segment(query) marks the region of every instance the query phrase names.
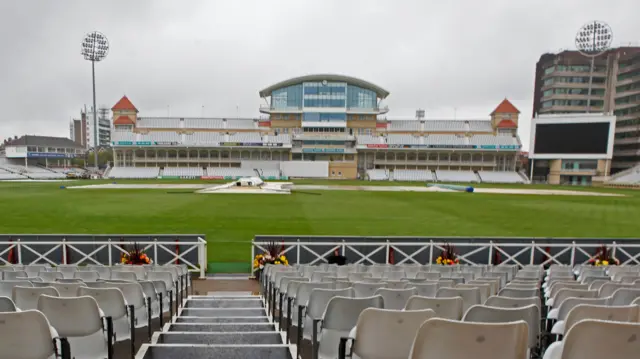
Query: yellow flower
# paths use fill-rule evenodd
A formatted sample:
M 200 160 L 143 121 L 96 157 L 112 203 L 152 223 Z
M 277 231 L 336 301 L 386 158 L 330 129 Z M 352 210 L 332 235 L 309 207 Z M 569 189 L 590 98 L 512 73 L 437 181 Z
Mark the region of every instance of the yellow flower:
M 279 261 L 275 261 L 276 266 L 277 265 L 282 263 L 278 260 Z
M 606 266 L 610 263 L 608 261 L 604 260 L 603 262 L 602 260 L 602 265 Z
M 281 261 L 287 260 L 285 259 L 287 258 L 283 255 L 282 255 L 279 257 Z

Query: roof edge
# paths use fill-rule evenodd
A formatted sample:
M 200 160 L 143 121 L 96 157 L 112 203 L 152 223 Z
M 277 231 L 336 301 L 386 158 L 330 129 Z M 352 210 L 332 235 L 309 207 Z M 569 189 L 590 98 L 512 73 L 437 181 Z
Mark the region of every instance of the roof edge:
M 304 82 L 311 81 L 327 80 L 332 81 L 342 81 L 374 91 L 380 99 L 384 99 L 390 94 L 387 90 L 379 86 L 365 80 L 355 77 L 337 74 L 310 74 L 291 78 L 274 84 L 265 88 L 259 92 L 260 97 L 264 98 L 270 96 L 273 91 L 280 88 L 289 86 Z

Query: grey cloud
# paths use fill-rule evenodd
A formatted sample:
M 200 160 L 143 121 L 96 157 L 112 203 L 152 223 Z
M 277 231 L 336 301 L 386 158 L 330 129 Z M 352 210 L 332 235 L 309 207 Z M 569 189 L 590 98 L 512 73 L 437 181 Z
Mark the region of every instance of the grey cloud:
M 386 102 L 391 109 L 388 117 L 412 117 L 416 108 L 426 108 L 428 117 L 452 118 L 455 112 L 458 118 L 485 117 L 506 96 L 522 111 L 520 134 L 526 144 L 532 99 L 535 64 L 541 53 L 572 47 L 575 32 L 586 20 L 599 19 L 609 22 L 613 29 L 616 44 L 640 41 L 640 24 L 636 19 L 640 4 L 633 0 L 599 1 L 595 0 L 529 1 L 498 0 L 476 1 L 375 0 L 261 1 L 57 1 L 35 0 L 0 2 L 0 102 L 4 117 L 0 119 L 0 137 L 28 133 L 67 136 L 69 119 L 77 116 L 80 108 L 91 103 L 91 68 L 79 53 L 80 41 L 86 32 L 99 29 L 109 37 L 111 48 L 108 58 L 97 66 L 98 102 L 110 106 L 126 93 L 144 115 L 165 115 L 169 104 L 172 115 L 199 116 L 203 107 L 207 116 L 236 116 L 236 105 L 241 116 L 258 116 L 258 90 L 282 79 L 314 72 L 335 72 L 360 77 L 387 88 L 392 93 Z

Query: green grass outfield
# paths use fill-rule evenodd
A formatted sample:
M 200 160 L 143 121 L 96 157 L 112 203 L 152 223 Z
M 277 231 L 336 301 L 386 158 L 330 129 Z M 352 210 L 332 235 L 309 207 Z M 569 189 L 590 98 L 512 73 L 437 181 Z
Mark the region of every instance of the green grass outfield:
M 60 190 L 61 183 L 32 183 L 0 182 L 0 233 L 85 233 L 89 234 L 120 233 L 142 234 L 149 233 L 205 233 L 209 242 L 208 261 L 213 262 L 236 262 L 249 263 L 251 240 L 255 234 L 344 235 L 476 236 L 615 237 L 640 237 L 640 191 L 628 190 L 567 187 L 572 190 L 604 191 L 625 194 L 627 197 L 598 197 L 447 193 L 327 191 L 307 191 L 290 195 L 196 194 L 186 190 L 131 189 L 113 190 Z M 346 181 L 295 181 L 299 183 L 355 185 L 407 185 L 407 183 Z M 478 185 L 483 187 L 562 188 L 539 185 Z M 204 181 L 117 181 L 121 183 L 200 183 Z M 74 181 L 63 185 L 86 185 L 112 181 Z

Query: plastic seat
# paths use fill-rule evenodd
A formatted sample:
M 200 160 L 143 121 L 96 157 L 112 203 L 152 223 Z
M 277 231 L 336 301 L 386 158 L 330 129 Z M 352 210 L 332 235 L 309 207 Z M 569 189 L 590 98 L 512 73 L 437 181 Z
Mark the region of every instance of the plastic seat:
M 151 307 L 152 318 L 158 318 L 160 314 L 160 309 L 157 292 L 154 285 L 152 281 L 138 281 L 143 290 L 145 297 L 149 298 L 149 303 Z
M 522 289 L 505 287 L 499 291 L 498 295 L 503 297 L 520 298 L 538 297 L 541 294 L 537 288 L 526 289 Z
M 55 268 L 56 272 L 59 272 L 63 274 L 63 278 L 68 278 L 66 279 L 74 278 L 74 274 L 77 270 L 78 272 L 78 267 L 75 265 L 60 265 Z
M 407 280 L 384 280 L 385 286 L 384 288 L 391 289 L 404 289 L 408 287 L 410 287 Z
M 7 359 L 15 359 L 52 358 L 61 353 L 56 353 L 54 344 L 55 338 L 55 334 L 50 328 L 49 323 L 44 314 L 36 310 L 28 310 L 21 312 L 10 312 L 0 313 L 0 347 L 2 350 L 0 353 L 0 358 Z
M 439 288 L 436 294 L 436 298 L 440 298 L 461 297 L 463 300 L 463 314 L 469 308 L 474 305 L 481 304 L 481 299 L 480 290 L 477 288 Z
M 461 320 L 463 313 L 463 300 L 461 297 L 443 298 L 433 298 L 418 296 L 412 296 L 407 302 L 404 310 L 415 310 L 430 309 L 434 311 L 438 317 L 456 320 Z
M 321 331 L 317 341 L 318 345 L 313 347 L 317 348 L 318 356 L 319 359 L 337 358 L 340 338 L 348 336 L 351 330 L 356 326 L 360 313 L 368 308 L 383 308 L 383 298 L 380 296 L 371 296 L 373 297 L 359 298 L 333 297 L 328 303 L 321 323 Z
M 577 323 L 583 320 L 589 319 L 623 322 L 637 322 L 640 309 L 637 305 L 621 306 L 595 305 L 585 304 L 579 304 L 571 309 L 565 320 L 565 334 Z
M 551 314 L 554 310 L 558 308 L 564 300 L 571 297 L 580 298 L 596 298 L 598 293 L 597 291 L 592 291 L 585 289 L 576 289 L 564 288 L 557 292 L 556 296 L 553 298 L 551 304 L 548 300 L 547 304 L 552 308 L 549 312 L 548 318 L 554 318 Z
M 60 278 L 55 280 L 55 282 L 60 283 L 83 283 L 85 282 L 81 279 L 71 278 Z
M 479 290 L 480 294 L 480 304 L 484 303 L 488 298 L 491 294 L 491 285 L 489 284 L 479 284 L 475 283 L 477 284 L 459 284 L 455 287 L 458 288 L 476 288 Z
M 33 287 L 33 284 L 31 282 L 24 280 L 6 280 L 4 281 L 0 281 L 0 296 L 2 296 L 12 298 L 13 294 L 13 287 L 17 286 L 26 287 Z
M 148 315 L 145 296 L 143 291 L 141 285 L 136 282 L 134 283 L 108 283 L 108 286 L 114 288 L 119 288 L 122 292 L 125 298 L 127 305 L 133 305 L 135 317 L 135 328 L 139 328 L 148 327 L 150 319 Z
M 96 300 L 88 296 L 68 298 L 63 298 L 41 295 L 38 301 L 38 308 L 47 318 L 51 326 L 57 331 L 60 336 L 68 339 L 72 357 L 77 359 L 84 358 L 107 358 L 109 350 L 107 339 L 108 335 L 112 335 L 112 333 L 103 334 L 103 319 Z
M 406 277 L 406 273 L 402 270 L 398 270 L 394 271 L 388 271 L 384 273 L 383 272 L 382 279 L 387 280 L 397 281 L 401 280 Z
M 402 311 L 372 308 L 366 308 L 359 316 L 355 329 L 355 339 L 352 345 L 352 353 L 360 359 L 407 359 L 410 353 L 415 336 L 422 323 L 436 315 L 434 311 L 428 309 L 411 311 Z
M 503 308 L 480 305 L 470 307 L 463 317 L 463 321 L 468 322 L 499 323 L 522 321 L 526 322 L 528 326 L 528 348 L 532 350 L 538 347 L 540 330 L 540 309 L 537 305 L 532 305 L 516 308 Z
M 37 276 L 39 272 L 43 272 L 48 271 L 49 267 L 51 266 L 34 264 L 35 265 L 26 265 L 23 270 L 27 275 L 27 277 L 33 277 Z
M 353 286 L 354 293 L 356 298 L 362 298 L 369 297 L 373 296 L 378 289 L 384 288 L 386 284 L 384 282 L 376 283 L 354 282 L 352 288 Z
M 436 280 L 440 279 L 441 275 L 441 273 L 439 272 L 424 272 L 422 271 L 417 273 L 415 278 L 418 279 Z
M 610 298 L 608 298 L 607 304 L 613 306 L 619 306 L 630 305 L 635 299 L 640 298 L 640 288 L 619 288 L 614 292 Z
M 90 270 L 92 271 L 77 271 L 73 273 L 73 278 L 80 279 L 84 281 L 85 282 L 94 282 L 101 278 L 100 277 L 99 273 L 96 271 Z
M 0 312 L 16 312 L 17 310 L 16 306 L 12 299 L 8 297 L 0 297 Z
M 411 285 L 410 286 L 416 289 L 416 294 L 420 296 L 434 298 L 436 295 L 437 291 L 439 287 L 438 283 L 411 283 Z
M 371 274 L 370 273 L 362 272 L 351 272 L 353 273 L 348 273 L 347 278 L 350 282 L 360 281 L 366 278 L 370 278 L 371 276 Z
M 162 301 L 162 309 L 163 313 L 166 313 L 170 311 L 170 305 L 168 293 L 166 287 L 166 285 L 164 281 L 159 281 L 153 280 L 155 281 L 150 281 L 152 282 L 157 293 L 160 298 L 161 295 Z
M 13 288 L 13 292 L 12 299 L 16 305 L 20 310 L 38 309 L 38 300 L 41 295 L 47 295 L 56 297 L 60 295 L 55 288 L 51 287 L 44 287 L 40 288 L 32 287 L 23 287 L 17 286 Z
M 606 283 L 602 285 L 598 291 L 598 297 L 603 298 L 609 297 L 613 295 L 616 290 L 623 288 L 635 288 L 633 284 L 628 284 L 609 282 L 611 283 Z
M 9 271 L 3 272 L 3 279 L 6 281 L 15 280 L 19 280 L 16 278 L 27 277 L 27 273 L 25 271 L 17 270 L 15 271 Z
M 57 279 L 59 279 L 64 278 L 63 274 L 59 272 L 50 272 L 42 271 L 38 273 L 38 277 L 42 279 L 43 281 L 48 282 L 53 282 Z
M 122 280 L 134 282 L 138 280 L 138 278 L 135 272 L 131 271 L 117 271 L 115 270 L 111 272 L 111 279 L 114 280 Z
M 583 320 L 573 326 L 567 333 L 562 345 L 562 350 L 561 359 L 605 358 L 611 356 L 611 352 L 615 353 L 615 359 L 636 359 L 640 350 L 640 331 L 640 323 L 628 323 L 593 320 Z
M 528 342 L 528 331 L 527 324 L 523 321 L 508 323 L 468 323 L 437 318 L 433 318 L 426 321 L 419 329 L 409 359 L 471 358 L 478 359 L 507 359 L 526 358 Z
M 605 305 L 607 300 L 606 298 L 580 298 L 570 297 L 563 301 L 561 305 L 557 308 L 557 317 L 551 319 L 557 319 L 552 328 L 551 333 L 558 335 L 563 335 L 565 331 L 565 322 L 566 318 L 571 310 L 575 307 L 582 304 L 593 305 Z
M 525 307 L 529 305 L 535 305 L 541 309 L 541 300 L 539 297 L 521 298 L 515 298 L 496 296 L 490 296 L 485 303 L 485 305 L 490 306 L 504 308 L 518 308 Z
M 51 283 L 48 285 L 54 288 L 58 291 L 60 297 L 74 297 L 78 294 L 77 293 L 79 287 L 85 287 L 85 283 Z
M 172 291 L 173 296 L 175 299 L 176 295 L 174 285 L 173 275 L 171 272 L 167 271 L 154 270 L 147 272 L 147 280 L 152 281 L 157 281 L 159 280 L 165 282 L 165 287 L 167 291 Z M 168 297 L 165 299 L 168 301 Z
M 379 295 L 383 298 L 384 304 L 384 308 L 387 309 L 400 310 L 404 309 L 410 297 L 411 297 L 417 294 L 417 290 L 415 288 L 401 289 L 395 289 L 381 288 L 376 291 L 374 295 Z
M 338 290 L 330 289 L 321 289 L 317 288 L 312 290 L 308 297 L 306 313 L 303 323 L 303 339 L 312 340 L 313 328 L 313 321 L 322 319 L 329 301 L 333 298 L 338 296 L 343 297 L 354 297 L 354 292 L 352 288 Z M 301 301 L 305 299 L 304 298 L 299 291 L 297 299 Z M 315 328 L 319 331 L 319 328 Z M 305 285 L 303 284 L 301 288 Z
M 98 304 L 99 308 L 103 311 L 104 315 L 112 318 L 115 336 L 115 340 L 118 341 L 128 340 L 130 337 L 130 322 L 128 317 L 125 299 L 122 291 L 118 288 L 95 288 L 79 287 L 77 295 L 80 296 L 89 296 L 95 299 Z
M 111 279 L 111 268 L 109 267 L 97 265 L 89 265 L 85 268 L 88 270 L 97 272 L 99 275 L 99 279 L 102 279 L 106 280 Z

